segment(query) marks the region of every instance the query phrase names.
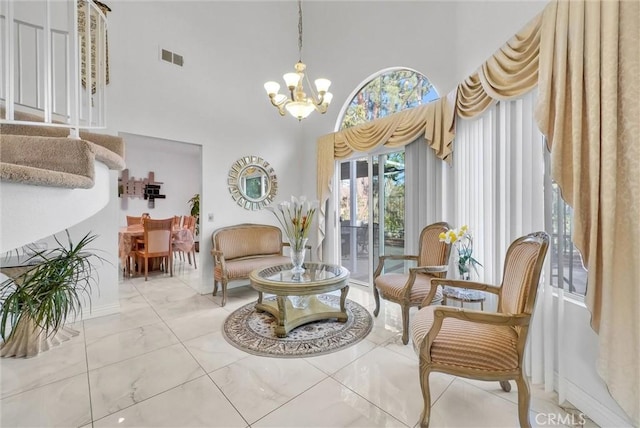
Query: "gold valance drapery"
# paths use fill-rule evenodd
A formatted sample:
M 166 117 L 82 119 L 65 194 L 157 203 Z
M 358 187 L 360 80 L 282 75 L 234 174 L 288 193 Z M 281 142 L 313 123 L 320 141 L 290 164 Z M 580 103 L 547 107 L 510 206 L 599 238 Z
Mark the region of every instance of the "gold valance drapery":
M 481 114 L 498 100 L 509 100 L 520 97 L 536 87 L 538 76 L 538 64 L 540 41 L 540 33 L 542 14 L 539 14 L 480 67 L 477 72 L 470 76 L 458 85 L 455 114 L 468 120 Z

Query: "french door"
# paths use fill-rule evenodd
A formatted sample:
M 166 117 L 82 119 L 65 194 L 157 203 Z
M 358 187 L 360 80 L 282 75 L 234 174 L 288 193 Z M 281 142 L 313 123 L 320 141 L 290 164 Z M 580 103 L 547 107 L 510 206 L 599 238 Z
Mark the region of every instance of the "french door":
M 368 156 L 340 163 L 339 209 L 340 219 L 339 235 L 341 264 L 351 271 L 351 280 L 363 284 L 372 284 L 373 273 L 378 263 L 378 256 L 386 254 L 404 254 L 405 208 L 405 162 L 404 151 L 389 153 Z M 400 261 L 394 264 L 387 263 L 385 272 L 403 271 L 404 263 Z

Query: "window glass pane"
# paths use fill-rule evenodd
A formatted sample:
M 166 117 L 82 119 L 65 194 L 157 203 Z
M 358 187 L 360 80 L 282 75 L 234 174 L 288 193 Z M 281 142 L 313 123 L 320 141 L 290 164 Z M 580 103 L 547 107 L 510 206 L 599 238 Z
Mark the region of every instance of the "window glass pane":
M 552 239 L 550 247 L 551 253 L 551 266 L 552 272 L 551 284 L 556 287 L 562 288 L 568 292 L 584 296 L 586 294 L 587 282 L 587 271 L 583 264 L 581 255 L 574 245 L 572 240 L 573 230 L 573 211 L 569 205 L 562 199 L 560 191 L 556 183 L 552 183 Z
M 385 254 L 404 254 L 405 212 L 404 186 L 405 174 L 405 156 L 404 149 L 396 152 L 369 156 L 355 160 L 344 161 L 340 165 L 340 200 L 339 204 L 340 222 L 341 263 L 351 271 L 351 279 L 367 284 L 371 284 L 373 271 L 377 266 L 379 256 Z M 425 76 L 412 70 L 398 68 L 385 70 L 364 84 L 348 103 L 340 122 L 340 130 L 372 121 L 406 109 L 416 107 L 439 98 L 434 88 Z M 384 271 L 403 271 L 405 266 L 403 261 L 392 261 Z
M 402 69 L 396 69 L 384 73 L 374 78 L 363 87 L 350 102 L 342 120 L 341 129 L 347 128 L 374 120 L 400 111 L 427 103 L 438 98 L 438 94 L 425 76 L 412 70 Z

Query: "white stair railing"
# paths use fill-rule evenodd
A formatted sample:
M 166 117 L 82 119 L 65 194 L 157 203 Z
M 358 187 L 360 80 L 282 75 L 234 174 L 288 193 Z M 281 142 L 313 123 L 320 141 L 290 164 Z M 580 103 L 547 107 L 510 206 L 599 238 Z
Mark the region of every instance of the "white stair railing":
M 106 105 L 105 88 L 107 81 L 107 19 L 100 7 L 91 0 L 66 1 L 52 0 L 28 1 L 0 0 L 0 105 L 5 113 L 0 116 L 0 122 L 68 127 L 71 135 L 77 138 L 79 129 L 106 128 Z M 41 118 L 42 122 L 21 121 L 19 112 L 35 114 Z

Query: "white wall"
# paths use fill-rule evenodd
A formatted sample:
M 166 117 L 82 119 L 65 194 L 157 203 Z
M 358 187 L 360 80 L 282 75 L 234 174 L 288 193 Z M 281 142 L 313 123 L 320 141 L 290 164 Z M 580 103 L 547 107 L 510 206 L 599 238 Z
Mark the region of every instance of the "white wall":
M 119 201 L 119 222 L 120 226 L 126 226 L 126 215 L 139 216 L 144 212 L 148 212 L 152 218 L 160 219 L 172 217 L 176 215 L 190 215 L 190 207 L 187 202 L 193 196 L 201 191 L 202 181 L 202 171 L 201 146 L 174 141 L 125 133 L 121 133 L 126 145 L 125 161 L 129 172 L 129 178 L 133 177 L 137 180 L 147 178 L 150 171 L 154 172 L 156 181 L 161 183 L 160 194 L 166 195 L 166 199 L 155 199 L 155 208 L 150 208 L 147 199 L 122 196 Z
M 118 230 L 117 217 L 118 213 L 117 182 L 118 171 L 109 170 L 102 164 L 98 163 L 96 167 L 100 169 L 99 174 L 108 176 L 100 186 L 100 194 L 109 195 L 106 205 L 94 215 L 68 228 L 72 242 L 76 243 L 87 234 L 98 235 L 87 249 L 99 256 L 103 260 L 94 259 L 95 275 L 96 284 L 91 286 L 90 301 L 85 299 L 82 309 L 82 318 L 87 319 L 117 313 L 119 309 L 118 270 Z M 41 207 L 25 206 L 34 213 L 48 216 L 45 223 L 55 225 L 62 222 L 70 216 L 66 210 L 58 210 L 55 202 L 49 200 L 60 195 L 57 188 L 30 186 L 33 193 L 33 197 L 40 201 L 51 202 L 46 210 Z M 51 236 L 41 239 L 36 239 L 38 243 L 46 246 L 42 249 L 52 249 L 57 247 L 56 238 L 63 246 L 68 246 L 67 236 L 62 225 L 62 230 L 55 232 L 55 236 Z M 57 204 L 69 205 L 70 201 L 60 197 Z M 86 198 L 72 201 L 72 205 L 86 203 Z M 3 225 L 2 233 L 10 228 Z M 87 296 L 82 295 L 83 299 Z
M 307 64 L 309 78 L 326 77 L 333 81 L 334 104 L 326 115 L 315 114 L 301 123 L 290 117 L 280 117 L 270 104 L 262 87 L 264 81 L 278 79 L 292 68 L 297 59 L 297 7 L 293 1 L 219 2 L 155 2 L 114 0 L 110 3 L 109 36 L 111 71 L 108 92 L 108 122 L 110 130 L 202 145 L 203 168 L 201 253 L 207 254 L 210 247 L 207 239 L 215 228 L 242 222 L 277 224 L 270 213 L 245 211 L 232 201 L 226 187 L 227 171 L 235 160 L 245 155 L 260 155 L 274 167 L 279 183 L 278 201 L 293 195 L 315 195 L 316 167 L 316 137 L 333 131 L 340 108 L 353 89 L 372 73 L 391 66 L 406 66 L 425 73 L 443 95 L 464 77 L 458 67 L 459 59 L 474 51 L 474 46 L 457 45 L 456 33 L 462 6 L 473 2 L 304 2 L 304 36 L 303 59 Z M 490 33 L 474 33 L 474 43 L 488 45 L 491 53 L 534 15 L 530 3 L 515 2 L 507 8 L 500 2 L 473 12 L 475 19 L 491 23 L 508 15 L 508 22 L 493 26 Z M 159 47 L 184 55 L 183 68 L 159 60 Z M 211 276 L 212 260 L 204 257 L 202 274 Z M 213 223 L 207 221 L 209 212 L 214 215 Z
M 117 182 L 118 172 L 109 170 L 110 182 L 109 202 L 100 212 L 69 229 L 73 237 L 80 237 L 89 232 L 99 235 L 92 247 L 98 250 L 97 254 L 104 259 L 104 263 L 97 265 L 98 286 L 92 290 L 91 299 L 91 305 L 83 308 L 82 317 L 86 319 L 102 316 L 119 312 L 119 290 L 118 285 L 119 279 L 118 262 L 118 226 L 117 219 L 118 209 Z

